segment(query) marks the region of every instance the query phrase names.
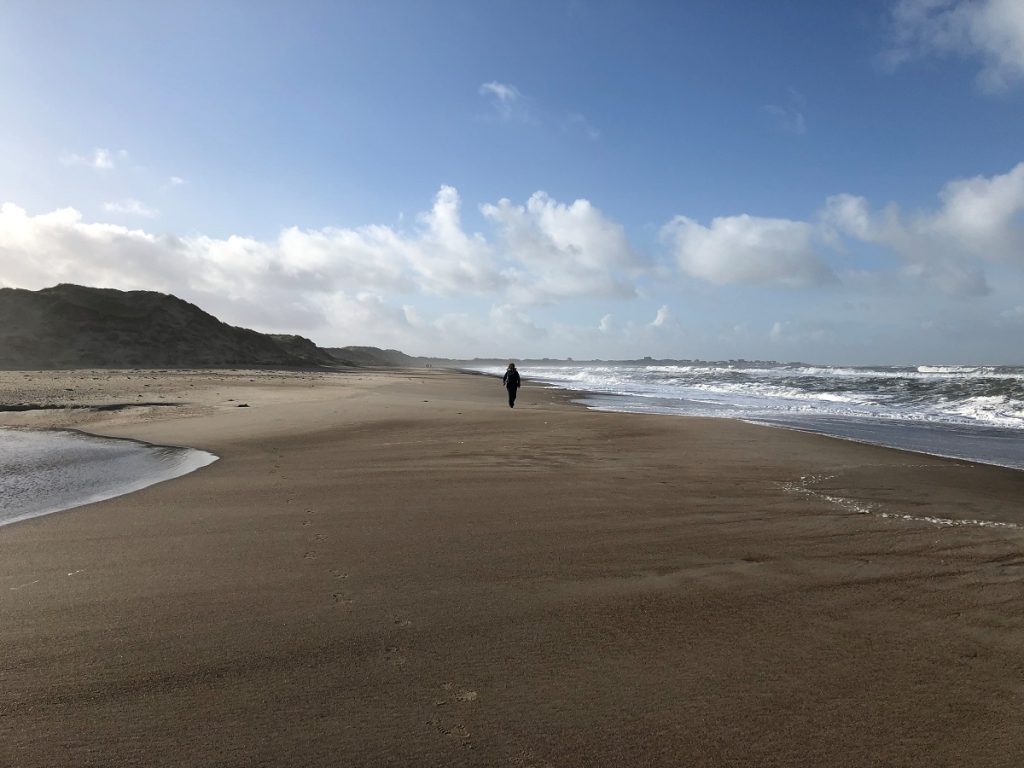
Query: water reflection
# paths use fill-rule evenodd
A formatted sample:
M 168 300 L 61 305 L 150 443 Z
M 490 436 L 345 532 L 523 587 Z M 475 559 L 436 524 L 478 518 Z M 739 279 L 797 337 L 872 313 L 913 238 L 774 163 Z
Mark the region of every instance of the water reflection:
M 166 480 L 181 476 L 216 461 L 216 455 L 203 451 L 154 445 L 128 440 L 103 438 L 72 431 L 0 428 L 0 526 L 5 524 L 126 494 Z

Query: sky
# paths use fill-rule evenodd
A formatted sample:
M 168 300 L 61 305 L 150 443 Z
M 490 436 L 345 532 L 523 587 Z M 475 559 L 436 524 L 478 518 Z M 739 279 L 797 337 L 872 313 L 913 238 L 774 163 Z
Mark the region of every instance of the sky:
M 1019 0 L 736 0 L 680 2 L 589 0 L 198 2 L 0 0 L 0 286 L 37 289 L 61 283 L 172 293 L 237 326 L 307 336 L 322 346 L 375 345 L 421 355 L 472 357 L 767 359 L 835 364 L 1024 364 L 1024 3 Z

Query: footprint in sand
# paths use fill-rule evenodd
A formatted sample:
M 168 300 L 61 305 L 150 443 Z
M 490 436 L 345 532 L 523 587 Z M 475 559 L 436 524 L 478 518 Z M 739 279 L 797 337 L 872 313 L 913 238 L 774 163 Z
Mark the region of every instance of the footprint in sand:
M 335 604 L 346 607 L 351 607 L 355 604 L 355 600 L 341 593 L 332 593 L 332 599 Z
M 314 539 L 317 542 L 322 542 L 326 541 L 328 537 L 327 536 L 326 534 L 318 533 L 319 534 L 315 534 Z
M 452 703 L 463 703 L 474 702 L 478 700 L 479 696 L 478 692 L 474 690 L 462 689 L 457 689 L 454 684 L 450 682 L 446 682 L 439 687 L 443 693 L 441 697 L 435 701 L 435 706 L 446 706 Z
M 406 663 L 406 658 L 399 649 L 398 647 L 390 646 L 385 649 L 383 656 L 385 661 L 395 667 L 403 667 Z
M 458 739 L 463 740 L 469 739 L 470 733 L 464 724 L 446 724 L 442 722 L 440 718 L 436 717 L 427 722 L 439 732 L 447 736 Z
M 304 554 L 304 559 L 308 560 L 312 560 L 317 558 L 316 552 L 312 550 L 307 550 Z
M 540 759 L 533 752 L 525 751 L 509 758 L 509 763 L 516 768 L 552 768 L 552 764 L 545 760 Z
M 332 569 L 328 572 L 336 579 L 340 580 L 344 580 L 349 578 L 349 574 L 341 571 L 337 569 Z

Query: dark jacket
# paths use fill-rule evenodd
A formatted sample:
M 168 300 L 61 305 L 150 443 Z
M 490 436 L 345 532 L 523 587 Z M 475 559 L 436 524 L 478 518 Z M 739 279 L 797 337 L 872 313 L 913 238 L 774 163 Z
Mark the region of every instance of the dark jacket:
M 503 377 L 503 382 L 506 388 L 513 389 L 518 389 L 521 385 L 521 380 L 518 371 L 513 369 L 514 370 L 507 370 Z

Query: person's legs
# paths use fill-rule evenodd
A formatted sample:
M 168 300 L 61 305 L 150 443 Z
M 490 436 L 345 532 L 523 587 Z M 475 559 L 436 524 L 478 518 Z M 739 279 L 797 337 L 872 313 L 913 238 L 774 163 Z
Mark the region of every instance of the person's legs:
M 517 390 L 515 387 L 508 387 L 509 407 L 514 408 Z

